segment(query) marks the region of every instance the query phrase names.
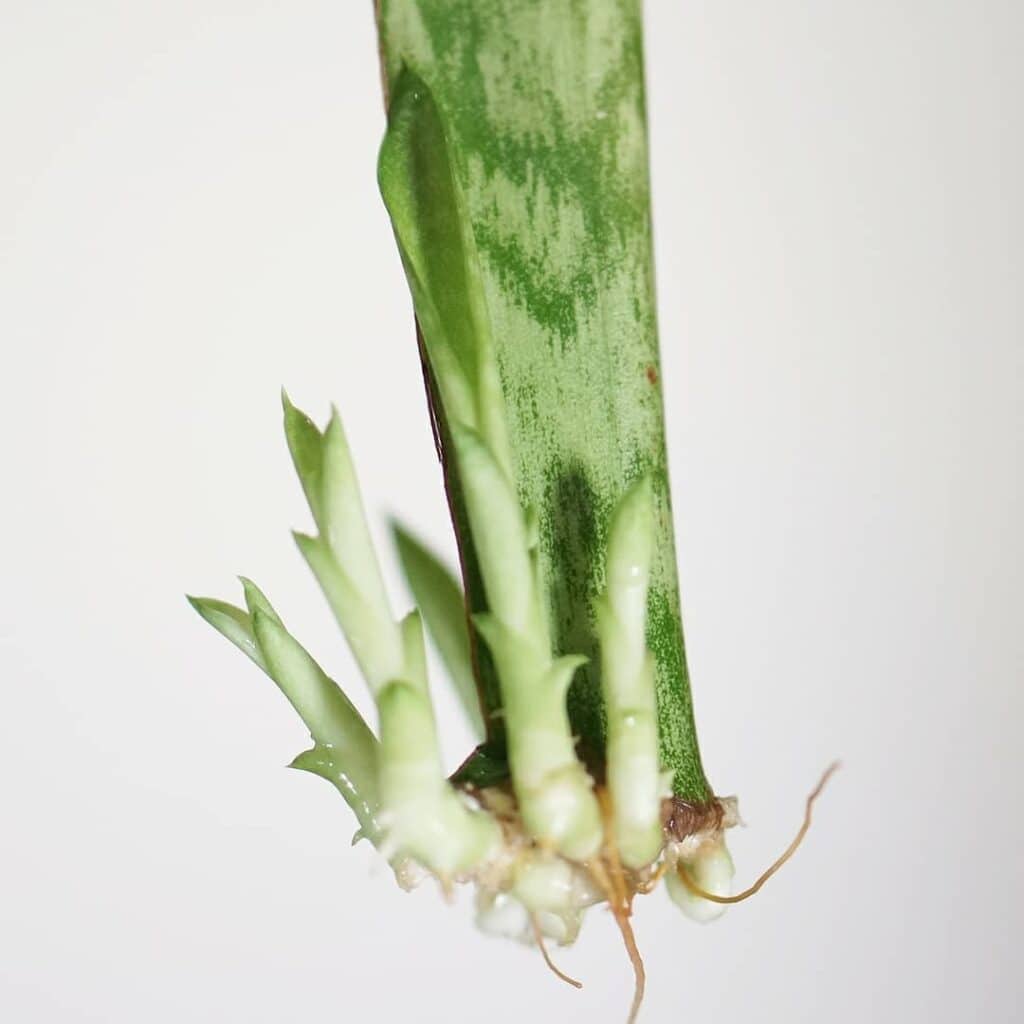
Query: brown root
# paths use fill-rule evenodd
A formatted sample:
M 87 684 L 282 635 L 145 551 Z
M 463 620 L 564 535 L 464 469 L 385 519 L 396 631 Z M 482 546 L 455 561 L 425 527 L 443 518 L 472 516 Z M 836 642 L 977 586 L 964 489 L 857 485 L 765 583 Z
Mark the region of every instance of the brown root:
M 597 791 L 604 822 L 605 846 L 602 857 L 590 863 L 589 867 L 594 880 L 605 895 L 620 932 L 634 972 L 634 994 L 626 1024 L 635 1024 L 644 996 L 646 984 L 646 974 L 642 957 L 637 946 L 634 933 L 630 922 L 633 894 L 622 866 L 615 838 L 610 793 L 602 788 Z
M 635 979 L 634 994 L 626 1024 L 635 1024 L 644 997 L 646 984 L 646 974 L 644 964 L 635 940 L 635 936 L 628 917 L 615 916 L 619 926 L 634 972 Z
M 573 978 L 560 970 L 552 960 L 547 950 L 543 933 L 536 915 L 531 913 L 529 917 L 535 940 L 546 965 L 555 976 L 567 984 L 577 989 L 582 989 L 583 985 L 579 980 Z
M 760 876 L 750 887 L 738 894 L 730 896 L 722 896 L 708 892 L 698 885 L 691 877 L 683 864 L 677 865 L 677 874 L 684 886 L 694 895 L 714 903 L 723 904 L 736 904 L 756 894 L 764 885 L 793 855 L 801 844 L 811 825 L 813 805 L 831 777 L 840 766 L 838 761 L 832 763 L 826 770 L 816 786 L 807 797 L 804 818 L 801 826 L 796 835 L 787 848 Z
M 662 878 L 669 868 L 669 864 L 667 860 L 662 860 L 648 877 L 635 883 L 635 891 L 639 894 L 646 895 L 654 891 Z

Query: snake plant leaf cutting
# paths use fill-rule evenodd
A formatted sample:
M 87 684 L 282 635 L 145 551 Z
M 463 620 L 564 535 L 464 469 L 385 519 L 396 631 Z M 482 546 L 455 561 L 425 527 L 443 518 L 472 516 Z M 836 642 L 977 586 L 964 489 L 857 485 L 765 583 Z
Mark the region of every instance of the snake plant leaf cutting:
M 190 599 L 200 614 L 272 678 L 308 726 L 314 745 L 292 763 L 332 782 L 355 813 L 359 830 L 387 859 L 404 887 L 432 875 L 444 886 L 472 885 L 480 928 L 537 944 L 573 942 L 589 905 L 607 903 L 620 927 L 636 973 L 635 1017 L 645 980 L 629 920 L 634 899 L 667 875 L 670 898 L 692 919 L 707 920 L 748 893 L 730 896 L 733 869 L 723 833 L 738 820 L 734 798 L 716 798 L 703 771 L 695 730 L 680 613 L 668 478 L 654 297 L 640 5 L 630 0 L 377 0 L 387 118 L 377 175 L 411 294 L 416 330 L 393 344 L 421 362 L 460 559 L 459 580 L 404 527 L 394 527 L 398 554 L 417 609 L 397 616 L 379 568 L 349 447 L 337 411 L 322 430 L 284 396 L 285 435 L 317 532 L 294 535 L 377 704 L 375 731 L 286 628 L 260 590 L 243 578 L 245 609 L 212 599 Z M 452 777 L 445 777 L 427 675 L 425 626 L 480 742 Z

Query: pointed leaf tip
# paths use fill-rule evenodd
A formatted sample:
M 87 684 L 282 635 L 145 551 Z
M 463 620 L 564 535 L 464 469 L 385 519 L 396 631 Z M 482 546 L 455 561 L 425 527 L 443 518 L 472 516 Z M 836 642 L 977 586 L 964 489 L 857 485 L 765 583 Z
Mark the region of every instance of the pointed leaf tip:
M 303 532 L 298 530 L 293 530 L 291 533 L 293 539 L 301 554 L 308 560 L 311 556 L 315 557 L 321 546 L 321 538 Z
M 213 628 L 237 647 L 261 668 L 265 669 L 264 663 L 255 641 L 251 618 L 246 611 L 219 599 L 196 597 L 186 595 L 188 601 L 198 614 Z
M 258 610 L 272 619 L 280 625 L 281 619 L 265 595 L 252 580 L 244 576 L 238 577 L 243 587 L 246 605 L 251 616 Z
M 319 492 L 323 461 L 323 439 L 322 434 L 310 417 L 293 405 L 287 395 L 283 393 L 284 428 L 288 447 L 293 463 L 314 518 L 318 520 L 320 515 Z

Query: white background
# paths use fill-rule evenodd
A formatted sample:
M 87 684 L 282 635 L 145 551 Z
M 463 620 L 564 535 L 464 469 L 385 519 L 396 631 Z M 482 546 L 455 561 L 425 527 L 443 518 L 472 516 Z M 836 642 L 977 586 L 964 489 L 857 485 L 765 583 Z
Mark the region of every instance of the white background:
M 392 510 L 452 552 L 399 264 L 373 178 L 383 121 L 368 0 L 3 2 L 0 36 L 0 480 L 0 1017 L 13 1022 L 179 1022 L 624 1020 L 632 978 L 608 914 L 596 912 L 562 965 L 587 983 L 579 994 L 557 983 L 533 952 L 476 935 L 467 906 L 446 907 L 431 886 L 405 896 L 365 848 L 348 849 L 353 820 L 326 784 L 282 767 L 305 744 L 304 729 L 271 684 L 190 612 L 183 591 L 236 597 L 235 572 L 254 576 L 299 634 L 367 709 L 361 684 L 286 530 L 308 523 L 280 433 L 278 387 L 323 418 L 332 399 L 342 408 L 381 541 Z M 705 761 L 719 793 L 739 792 L 748 826 L 731 837 L 741 881 L 752 878 L 791 837 L 808 787 L 834 755 L 844 759 L 804 849 L 759 896 L 705 929 L 684 921 L 661 894 L 639 902 L 635 923 L 651 979 L 645 1021 L 913 1022 L 1010 1021 L 1019 1017 L 1022 886 L 1022 436 L 1022 7 L 1018 1 L 661 3 L 648 5 L 648 56 L 664 375 L 689 650 Z M 453 765 L 468 748 L 452 704 L 436 684 Z

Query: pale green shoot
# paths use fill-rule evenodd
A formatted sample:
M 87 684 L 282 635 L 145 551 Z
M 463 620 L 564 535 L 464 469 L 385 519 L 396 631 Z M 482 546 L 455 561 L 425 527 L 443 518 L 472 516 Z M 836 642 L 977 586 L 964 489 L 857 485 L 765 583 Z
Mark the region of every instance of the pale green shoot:
M 733 862 L 724 839 L 720 834 L 695 844 L 683 843 L 675 856 L 675 869 L 666 872 L 666 886 L 672 900 L 687 917 L 699 923 L 706 923 L 721 917 L 727 906 L 704 898 L 687 887 L 678 875 L 678 868 L 682 867 L 698 888 L 715 896 L 726 897 L 731 893 L 735 871 Z
M 595 854 L 601 844 L 603 831 L 592 779 L 576 756 L 565 699 L 575 670 L 586 660 L 576 655 L 553 659 L 524 516 L 506 476 L 480 436 L 468 428 L 454 427 L 452 433 L 472 533 L 490 610 L 473 618 L 498 666 L 511 772 L 524 825 L 533 838 L 571 858 L 582 860 Z
M 606 563 L 606 590 L 597 607 L 602 670 L 601 676 L 607 719 L 606 768 L 616 839 L 623 863 L 629 868 L 639 868 L 654 860 L 663 844 L 660 808 L 663 787 L 658 756 L 654 664 L 646 642 L 647 599 L 653 540 L 653 505 L 650 480 L 645 476 L 626 493 L 612 516 Z
M 380 782 L 388 849 L 415 858 L 444 879 L 470 869 L 497 853 L 501 837 L 497 823 L 468 806 L 445 779 L 428 685 L 421 621 L 415 612 L 400 623 L 393 617 L 366 519 L 356 476 L 340 419 L 335 411 L 324 434 L 284 397 L 286 431 L 296 469 L 320 533 L 318 537 L 296 534 L 297 544 L 317 579 L 378 703 L 382 746 Z
M 313 737 L 314 747 L 294 760 L 293 766 L 321 775 L 338 789 L 357 817 L 361 834 L 377 845 L 382 839 L 381 808 L 378 780 L 379 744 L 364 720 L 339 688 L 286 629 L 263 594 L 251 581 L 243 579 L 248 612 L 216 599 L 189 597 L 190 603 L 204 619 L 251 658 L 275 682 L 299 714 Z

